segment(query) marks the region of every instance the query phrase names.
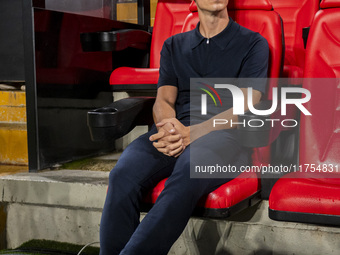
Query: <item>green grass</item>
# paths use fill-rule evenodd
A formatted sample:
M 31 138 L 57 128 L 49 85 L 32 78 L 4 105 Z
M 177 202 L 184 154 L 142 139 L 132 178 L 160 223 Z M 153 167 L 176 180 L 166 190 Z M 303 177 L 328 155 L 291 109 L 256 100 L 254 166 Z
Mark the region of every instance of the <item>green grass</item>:
M 79 170 L 83 170 L 100 171 L 111 171 L 112 169 L 115 165 L 117 161 L 115 160 L 101 160 L 89 158 L 88 159 L 84 159 L 70 162 L 63 164 L 59 169 Z
M 91 164 L 92 159 L 88 158 L 87 159 L 83 159 L 70 162 L 63 164 L 62 168 L 67 169 L 82 169 L 86 166 L 90 164 Z
M 33 255 L 48 254 L 67 254 L 71 255 L 72 254 L 76 254 L 82 249 L 83 245 L 78 245 L 66 243 L 44 240 L 32 240 L 30 241 L 25 243 L 16 249 L 12 250 L 0 251 L 0 254 L 15 254 L 14 250 L 21 250 L 20 254 L 29 254 Z M 93 247 L 88 247 L 80 254 L 83 255 L 98 255 L 99 253 L 99 248 Z M 49 252 L 51 253 L 46 253 Z

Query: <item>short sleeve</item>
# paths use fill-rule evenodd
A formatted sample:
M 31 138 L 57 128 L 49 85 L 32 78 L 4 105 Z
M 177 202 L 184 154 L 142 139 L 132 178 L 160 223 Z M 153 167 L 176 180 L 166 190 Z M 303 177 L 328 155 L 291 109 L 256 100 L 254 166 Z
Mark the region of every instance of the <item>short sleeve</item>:
M 161 52 L 160 65 L 159 74 L 159 78 L 158 82 L 157 87 L 158 88 L 165 85 L 178 86 L 178 80 L 174 70 L 172 58 L 171 45 L 172 47 L 172 38 L 168 38 L 164 43 Z
M 239 78 L 267 78 L 268 73 L 269 51 L 269 47 L 266 39 L 257 33 L 256 39 L 252 47 L 246 56 L 243 62 L 242 68 L 240 73 Z M 246 82 L 240 87 L 253 87 L 253 89 L 257 90 L 263 93 L 267 92 L 266 91 L 266 83 L 267 85 L 266 79 L 246 79 L 250 82 Z

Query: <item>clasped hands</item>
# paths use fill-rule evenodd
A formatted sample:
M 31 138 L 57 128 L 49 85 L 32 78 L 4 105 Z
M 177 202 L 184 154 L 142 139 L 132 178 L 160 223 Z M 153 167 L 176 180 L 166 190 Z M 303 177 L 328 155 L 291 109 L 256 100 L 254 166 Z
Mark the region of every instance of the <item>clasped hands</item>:
M 179 121 L 175 118 L 168 118 L 170 119 L 165 119 L 155 125 L 158 129 L 158 132 L 148 138 L 153 142 L 153 146 L 160 152 L 168 156 L 177 157 L 181 154 L 190 143 L 190 126 L 186 127 Z

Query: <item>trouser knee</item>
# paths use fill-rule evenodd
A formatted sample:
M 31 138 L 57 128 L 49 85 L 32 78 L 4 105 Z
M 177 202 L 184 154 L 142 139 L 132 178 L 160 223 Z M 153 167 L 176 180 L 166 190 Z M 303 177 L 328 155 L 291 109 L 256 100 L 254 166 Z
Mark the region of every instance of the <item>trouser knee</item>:
M 112 170 L 109 175 L 109 183 L 108 192 L 111 196 L 116 197 L 117 201 L 126 201 L 126 199 L 130 198 L 134 201 L 136 201 L 141 199 L 141 188 L 139 184 L 130 179 L 121 171 Z

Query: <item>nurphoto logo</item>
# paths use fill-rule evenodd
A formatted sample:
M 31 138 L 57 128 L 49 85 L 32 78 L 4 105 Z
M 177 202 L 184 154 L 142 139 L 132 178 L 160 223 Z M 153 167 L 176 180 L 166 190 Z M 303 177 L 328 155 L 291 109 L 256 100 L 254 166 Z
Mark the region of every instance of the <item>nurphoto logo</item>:
M 207 110 L 208 106 L 207 99 L 208 94 L 216 106 L 218 105 L 215 96 L 218 100 L 221 107 L 223 104 L 222 100 L 216 89 L 226 89 L 230 91 L 233 99 L 233 115 L 241 115 L 245 114 L 245 98 L 241 89 L 235 85 L 229 84 L 215 84 L 214 87 L 201 82 L 206 88 L 199 88 L 205 93 L 201 95 L 201 115 L 207 115 Z M 304 88 L 288 87 L 283 87 L 280 94 L 281 98 L 280 103 L 282 117 L 287 115 L 287 105 L 294 105 L 305 115 L 312 115 L 303 104 L 307 103 L 311 99 L 311 95 L 310 91 Z M 230 120 L 230 126 L 236 125 L 240 125 L 252 127 L 260 127 L 264 125 L 265 121 L 270 122 L 273 128 L 275 123 L 279 121 L 283 127 L 294 127 L 298 125 L 298 122 L 294 119 L 286 119 L 280 120 L 278 119 L 268 118 L 266 119 L 253 119 L 246 123 L 245 120 L 242 122 L 232 122 L 232 120 L 220 119 L 214 119 L 214 127 L 217 125 L 223 125 L 229 123 Z M 253 102 L 253 88 L 249 87 L 247 89 L 248 96 L 247 97 L 247 105 L 250 112 L 259 116 L 269 116 L 275 112 L 278 106 L 278 88 L 272 88 L 272 104 L 269 109 L 261 110 L 255 108 Z M 297 94 L 301 94 L 301 98 L 289 98 L 288 95 L 292 93 Z

